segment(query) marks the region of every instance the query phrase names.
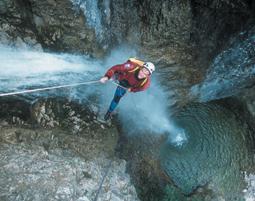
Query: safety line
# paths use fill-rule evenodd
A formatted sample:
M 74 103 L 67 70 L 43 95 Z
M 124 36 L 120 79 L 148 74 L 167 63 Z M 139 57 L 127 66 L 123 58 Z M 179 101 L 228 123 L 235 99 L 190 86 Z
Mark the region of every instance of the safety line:
M 111 167 L 111 165 L 113 161 L 113 159 L 110 159 L 110 160 L 106 168 L 106 171 L 105 171 L 101 181 L 99 185 L 99 187 L 96 193 L 96 195 L 94 199 L 93 200 L 93 201 L 97 201 L 102 188 L 104 182 L 106 177 L 107 177 L 109 171 Z
M 64 85 L 49 87 L 35 89 L 20 91 L 14 92 L 4 93 L 0 94 L 0 97 L 14 95 L 27 93 L 31 93 L 39 91 L 42 91 L 54 89 L 64 88 L 77 86 L 82 85 L 84 85 L 93 84 L 101 81 L 98 80 L 94 80 L 96 81 L 90 81 L 86 82 L 76 83 L 72 84 Z
M 35 89 L 19 91 L 14 92 L 2 93 L 1 92 L 0 97 L 15 95 L 21 94 L 30 93 L 41 91 L 44 91 L 54 89 L 64 88 L 78 86 L 83 85 L 87 85 L 97 83 L 101 81 L 99 80 L 93 80 L 95 81 L 91 81 L 76 83 L 72 84 L 64 85 L 49 87 Z M 96 193 L 96 195 L 93 201 L 97 201 L 102 188 L 104 182 L 106 177 L 107 177 L 109 171 L 112 163 L 113 162 L 112 159 L 109 162 L 109 163 L 106 168 L 106 170 L 100 182 L 99 187 Z M 128 91 L 128 88 L 122 86 L 116 82 L 116 80 L 109 79 L 110 83 L 112 83 L 112 84 L 122 88 Z
M 64 85 L 49 87 L 35 89 L 19 91 L 14 92 L 2 93 L 1 92 L 0 97 L 15 95 L 21 94 L 30 93 L 41 91 L 44 91 L 54 89 L 64 88 L 78 86 L 83 85 L 87 85 L 97 83 L 101 81 L 99 80 L 95 80 L 93 81 L 89 81 L 85 82 L 77 83 L 72 84 Z M 122 86 L 117 83 L 113 80 L 110 80 L 112 84 L 113 84 L 122 88 L 128 90 L 128 88 Z

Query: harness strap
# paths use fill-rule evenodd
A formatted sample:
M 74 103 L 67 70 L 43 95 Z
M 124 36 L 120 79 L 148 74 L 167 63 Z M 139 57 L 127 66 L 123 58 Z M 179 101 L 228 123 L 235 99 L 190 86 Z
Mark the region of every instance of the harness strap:
M 143 82 L 142 82 L 140 86 L 143 87 L 141 86 L 145 86 L 143 85 L 147 82 L 148 78 L 146 77 Z
M 136 66 L 135 68 L 127 72 L 132 73 L 136 71 L 138 71 L 136 70 L 143 68 L 140 66 Z M 147 82 L 148 78 L 147 77 L 141 82 L 143 83 L 139 84 L 140 87 L 145 86 L 143 85 Z M 136 87 L 138 87 L 137 85 Z
M 134 72 L 142 67 L 139 66 L 136 66 L 135 68 L 127 72 L 131 72 L 129 73 Z
M 139 65 L 139 66 L 143 66 L 145 62 L 135 58 L 129 58 L 128 60 Z

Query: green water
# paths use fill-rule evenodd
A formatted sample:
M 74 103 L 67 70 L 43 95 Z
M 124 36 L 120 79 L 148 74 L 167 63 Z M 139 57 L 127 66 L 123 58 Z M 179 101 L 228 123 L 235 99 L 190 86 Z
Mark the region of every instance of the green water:
M 252 134 L 245 122 L 238 117 L 231 111 L 223 107 L 216 104 L 195 104 L 185 108 L 174 116 L 175 123 L 183 128 L 188 139 L 187 143 L 181 147 L 177 147 L 167 142 L 162 146 L 160 157 L 162 167 L 166 173 L 171 179 L 176 186 L 175 188 L 169 187 L 166 190 L 169 195 L 167 200 L 184 200 L 185 197 L 193 192 L 199 187 L 205 188 L 210 190 L 214 196 L 222 197 L 226 200 L 242 200 L 242 191 L 245 187 L 244 176 L 243 172 L 249 169 L 253 165 L 252 142 Z

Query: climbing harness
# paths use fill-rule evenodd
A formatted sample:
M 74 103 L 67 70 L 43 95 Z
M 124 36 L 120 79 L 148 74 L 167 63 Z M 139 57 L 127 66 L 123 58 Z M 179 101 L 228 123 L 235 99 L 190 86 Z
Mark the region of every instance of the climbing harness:
M 112 84 L 120 87 L 128 91 L 128 88 L 125 87 L 119 84 L 114 80 L 110 79 L 112 80 L 110 80 Z
M 139 66 L 143 66 L 145 62 L 135 58 L 129 58 L 128 60 L 139 65 Z
M 146 62 L 139 60 L 135 58 L 129 58 L 128 61 L 130 61 L 138 65 L 133 69 L 127 72 L 131 72 L 129 73 L 137 71 L 139 69 L 143 68 L 143 67 Z M 147 76 L 140 85 L 140 87 L 144 86 L 145 82 L 146 83 L 148 79 Z
M 138 66 L 133 69 L 127 72 L 131 72 L 129 73 L 133 72 L 138 71 L 136 70 L 143 68 L 140 66 Z M 143 85 L 147 82 L 148 78 L 146 77 L 143 81 L 143 82 L 139 84 L 140 87 L 145 86 Z

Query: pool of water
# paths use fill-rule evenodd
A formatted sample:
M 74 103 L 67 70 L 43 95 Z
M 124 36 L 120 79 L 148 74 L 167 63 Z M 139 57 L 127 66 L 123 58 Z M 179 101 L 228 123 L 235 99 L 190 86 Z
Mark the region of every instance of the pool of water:
M 244 120 L 242 120 L 231 111 L 215 103 L 209 103 L 205 104 L 194 104 L 184 108 L 180 112 L 175 115 L 174 120 L 176 124 L 183 128 L 187 137 L 187 142 L 181 146 L 175 146 L 167 141 L 162 147 L 160 155 L 161 165 L 164 170 L 174 183 L 183 193 L 187 195 L 192 193 L 199 187 L 205 186 L 213 190 L 216 195 L 219 195 L 227 200 L 241 200 L 238 198 L 242 197 L 242 191 L 245 187 L 244 176 L 244 171 L 248 170 L 253 165 L 252 140 L 252 134 Z

